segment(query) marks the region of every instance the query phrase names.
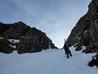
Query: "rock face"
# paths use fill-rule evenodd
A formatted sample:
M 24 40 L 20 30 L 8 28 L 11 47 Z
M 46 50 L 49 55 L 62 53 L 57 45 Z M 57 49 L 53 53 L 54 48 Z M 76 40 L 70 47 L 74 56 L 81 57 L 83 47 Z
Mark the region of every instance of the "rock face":
M 7 53 L 7 54 L 13 52 L 13 48 L 12 48 L 8 45 L 9 43 L 10 42 L 6 39 L 0 39 L 0 52 Z
M 87 13 L 81 18 L 80 19 L 74 28 L 73 28 L 71 33 L 69 37 L 68 38 L 67 43 L 69 47 L 75 44 L 77 44 L 77 49 L 75 50 L 81 49 L 81 46 L 85 46 L 86 48 L 86 49 L 82 51 L 88 53 L 97 52 L 98 50 L 98 0 L 91 0 L 93 1 L 89 4 L 89 8 Z
M 21 21 L 13 24 L 5 24 L 5 26 L 3 28 L 6 30 L 4 32 L 0 34 L 0 36 L 5 37 L 7 37 L 9 40 L 9 38 L 14 39 L 18 39 L 22 36 L 24 36 L 27 31 L 31 29 L 31 28 L 22 22 Z M 6 29 L 7 26 L 8 29 Z
M 87 15 L 85 15 L 81 18 L 80 19 L 74 28 L 73 28 L 71 33 L 69 37 L 68 38 L 67 42 L 68 46 L 71 46 L 77 43 L 79 46 L 83 46 L 81 45 L 88 46 L 95 45 L 96 48 L 98 48 L 98 0 L 92 0 L 92 2 L 90 3 L 88 12 L 85 14 Z
M 98 67 L 98 53 L 97 55 L 92 58 L 92 60 L 87 64 L 91 67 L 95 66 Z
M 30 53 L 34 52 L 38 52 L 42 50 L 43 49 L 48 49 L 49 47 L 54 48 L 56 48 L 54 44 L 52 42 L 46 35 L 46 34 L 39 30 L 34 27 L 35 28 L 32 28 L 28 26 L 22 22 L 16 22 L 18 23 L 10 24 L 6 24 L 0 23 L 0 52 L 7 53 L 11 53 L 12 51 L 17 50 L 18 54 L 19 52 L 20 54 L 29 52 Z M 12 39 L 14 40 L 11 40 Z M 14 47 L 15 46 L 17 47 Z
M 5 32 L 5 31 L 9 29 L 9 27 L 7 26 L 5 26 L 7 25 L 0 22 L 0 34 Z
M 18 53 L 21 53 L 19 54 L 27 52 L 31 53 L 34 52 L 38 52 L 42 50 L 43 49 L 48 49 L 50 44 L 51 49 L 52 48 L 56 48 L 52 42 L 46 35 L 46 34 L 42 32 L 34 27 L 35 28 L 30 29 L 25 35 L 26 36 L 22 36 L 20 39 L 20 43 L 17 44 Z

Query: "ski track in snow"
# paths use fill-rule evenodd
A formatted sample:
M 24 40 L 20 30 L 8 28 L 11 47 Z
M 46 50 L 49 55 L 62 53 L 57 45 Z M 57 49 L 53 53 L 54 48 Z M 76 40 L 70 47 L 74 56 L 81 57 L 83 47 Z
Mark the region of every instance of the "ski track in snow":
M 67 59 L 66 56 L 65 54 L 64 56 L 64 50 L 62 49 L 63 50 L 55 49 L 51 49 L 45 50 L 41 52 L 29 54 L 30 53 L 22 54 L 18 54 L 15 52 L 14 52 L 10 54 L 6 54 L 0 53 L 0 74 L 98 74 L 98 69 L 95 67 L 92 68 L 87 65 L 89 61 L 90 61 L 92 56 L 96 54 L 86 54 L 79 52 L 75 52 L 73 47 L 70 48 L 70 49 L 72 52 L 73 56 L 71 58 Z

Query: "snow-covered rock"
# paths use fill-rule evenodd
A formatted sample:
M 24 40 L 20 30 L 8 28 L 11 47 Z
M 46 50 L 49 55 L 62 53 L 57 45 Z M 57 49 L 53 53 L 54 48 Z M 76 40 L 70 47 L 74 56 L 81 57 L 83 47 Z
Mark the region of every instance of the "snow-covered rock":
M 0 39 L 5 39 L 2 37 L 0 37 Z
M 21 41 L 18 39 L 9 39 L 7 40 L 11 42 L 9 43 L 19 43 Z

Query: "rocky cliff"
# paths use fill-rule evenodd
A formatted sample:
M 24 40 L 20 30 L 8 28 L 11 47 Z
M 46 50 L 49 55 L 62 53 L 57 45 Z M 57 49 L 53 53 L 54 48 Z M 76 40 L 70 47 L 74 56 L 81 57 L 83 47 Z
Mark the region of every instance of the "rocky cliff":
M 69 47 L 73 45 L 76 45 L 77 49 L 76 47 L 76 50 L 81 50 L 82 47 L 80 46 L 85 46 L 86 48 L 86 49 L 82 51 L 88 53 L 97 52 L 98 50 L 98 0 L 91 0 L 93 1 L 89 4 L 88 8 L 88 12 L 81 18 L 80 19 L 74 28 L 73 28 L 71 33 L 67 40 L 67 43 Z
M 12 24 L 8 24 L 0 23 L 0 52 L 6 53 L 10 53 L 14 51 L 14 50 L 18 50 L 16 51 L 21 54 L 24 53 L 29 52 L 29 53 L 41 51 L 43 49 L 48 49 L 49 47 L 53 48 L 57 48 L 56 47 L 52 42 L 51 39 L 49 39 L 45 33 L 41 31 L 34 27 L 32 28 L 28 26 L 24 23 L 20 21 L 21 22 L 19 22 Z

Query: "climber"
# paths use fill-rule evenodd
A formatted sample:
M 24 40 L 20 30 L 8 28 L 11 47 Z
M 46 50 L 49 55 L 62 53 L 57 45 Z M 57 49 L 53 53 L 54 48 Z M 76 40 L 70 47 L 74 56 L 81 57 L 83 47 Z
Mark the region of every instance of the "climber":
M 72 57 L 71 51 L 69 49 L 65 40 L 64 48 L 63 46 L 66 56 L 67 54 L 67 58 Z

